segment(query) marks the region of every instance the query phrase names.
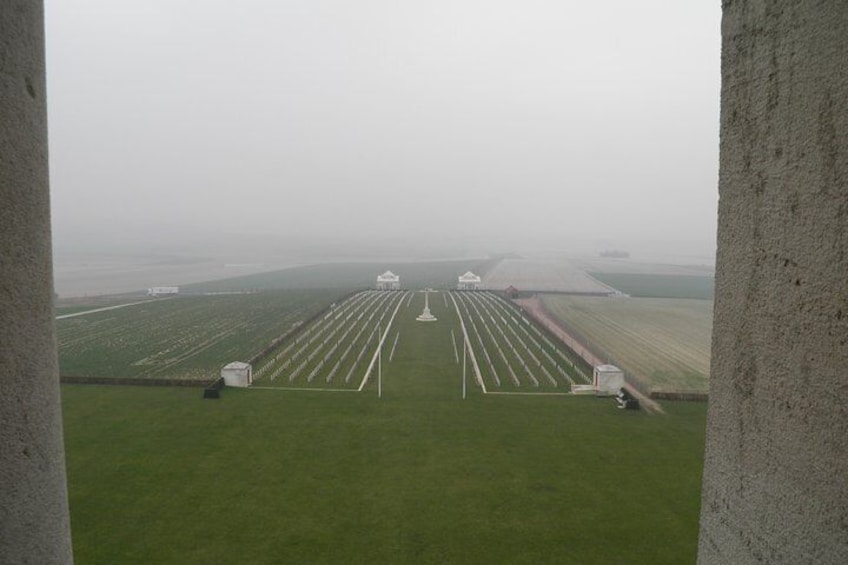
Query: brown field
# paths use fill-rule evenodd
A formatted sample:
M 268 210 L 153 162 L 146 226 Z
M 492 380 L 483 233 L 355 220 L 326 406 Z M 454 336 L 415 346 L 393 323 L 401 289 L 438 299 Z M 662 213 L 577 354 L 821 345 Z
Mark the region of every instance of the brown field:
M 549 312 L 604 361 L 618 365 L 650 391 L 675 392 L 707 392 L 708 383 L 712 318 L 712 301 L 682 299 L 582 297 L 555 295 L 543 295 L 542 300 Z

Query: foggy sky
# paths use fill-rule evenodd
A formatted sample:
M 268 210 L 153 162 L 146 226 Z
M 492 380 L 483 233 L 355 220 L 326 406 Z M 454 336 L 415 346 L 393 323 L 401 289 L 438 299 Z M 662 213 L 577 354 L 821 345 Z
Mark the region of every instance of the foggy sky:
M 46 0 L 49 129 L 54 239 L 60 244 L 84 232 L 107 238 L 126 233 L 231 233 L 340 238 L 393 234 L 411 237 L 598 238 L 620 248 L 645 242 L 671 242 L 700 251 L 714 249 L 717 198 L 720 2 L 616 1 L 609 2 L 468 0 L 386 1 Z

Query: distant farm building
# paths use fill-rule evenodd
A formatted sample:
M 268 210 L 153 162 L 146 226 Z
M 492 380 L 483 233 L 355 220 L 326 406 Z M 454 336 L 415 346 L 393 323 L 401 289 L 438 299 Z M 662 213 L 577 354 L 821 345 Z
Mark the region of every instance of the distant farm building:
M 221 376 L 224 380 L 226 386 L 233 387 L 248 387 L 252 382 L 252 365 L 242 362 L 231 362 L 221 369 Z
M 387 271 L 377 277 L 376 286 L 377 290 L 400 290 L 400 279 L 398 275 L 396 275 L 390 271 Z
M 162 296 L 173 296 L 179 294 L 179 286 L 160 286 L 148 288 L 147 295 L 155 297 Z
M 598 395 L 616 395 L 625 385 L 624 375 L 622 370 L 615 366 L 606 364 L 608 365 L 600 365 L 595 367 L 593 373 L 593 385 Z
M 481 285 L 481 278 L 470 271 L 467 271 L 466 273 L 458 277 L 457 290 L 479 290 Z
M 519 294 L 518 289 L 514 286 L 510 284 L 503 292 L 504 296 L 508 299 L 514 299 L 518 298 Z

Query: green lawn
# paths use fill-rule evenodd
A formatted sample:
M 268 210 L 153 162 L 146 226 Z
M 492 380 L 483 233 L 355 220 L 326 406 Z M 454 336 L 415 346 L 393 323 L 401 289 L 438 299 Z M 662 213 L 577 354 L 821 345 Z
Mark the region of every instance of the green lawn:
M 383 398 L 378 400 L 373 379 L 362 393 L 348 392 L 224 389 L 221 400 L 202 400 L 198 389 L 64 385 L 63 401 L 72 525 L 77 563 L 627 563 L 674 564 L 695 562 L 706 405 L 665 402 L 665 416 L 617 410 L 610 399 L 562 396 L 534 397 L 485 395 L 472 384 L 467 400 L 461 400 L 461 367 L 455 361 L 449 335 L 450 318 L 441 296 L 430 298 L 438 323 L 403 322 L 395 360 L 383 364 Z
M 387 375 L 383 400 L 373 394 L 227 390 L 220 401 L 201 400 L 198 390 L 67 385 L 63 389 L 71 514 L 77 563 L 652 563 L 693 563 L 696 551 L 705 404 L 666 404 L 664 417 L 619 411 L 611 401 L 585 397 L 496 397 L 475 395 L 462 402 L 457 379 L 418 372 L 403 379 Z

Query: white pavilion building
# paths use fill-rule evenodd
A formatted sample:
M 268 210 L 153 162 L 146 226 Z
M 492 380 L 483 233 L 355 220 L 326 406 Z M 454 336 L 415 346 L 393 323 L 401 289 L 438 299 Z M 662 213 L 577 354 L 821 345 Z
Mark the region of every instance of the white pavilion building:
M 481 278 L 470 271 L 467 271 L 466 273 L 458 277 L 457 290 L 479 290 L 481 285 Z
M 385 273 L 377 276 L 376 285 L 376 290 L 400 290 L 400 280 L 399 276 L 387 270 Z

